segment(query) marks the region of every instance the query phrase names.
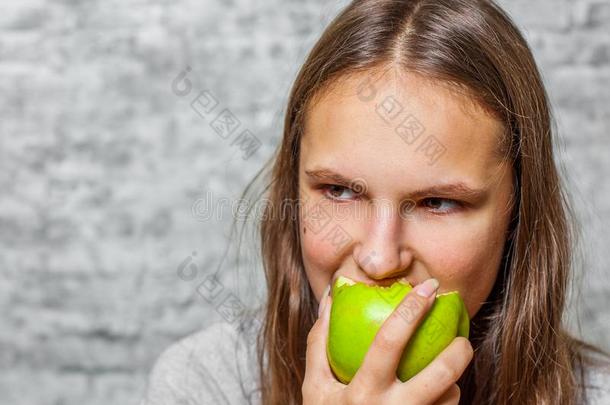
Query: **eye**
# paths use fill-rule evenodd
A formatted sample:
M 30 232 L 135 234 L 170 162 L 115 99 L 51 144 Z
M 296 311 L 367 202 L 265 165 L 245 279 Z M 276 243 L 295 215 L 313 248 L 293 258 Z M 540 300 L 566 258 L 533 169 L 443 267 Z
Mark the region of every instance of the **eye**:
M 464 206 L 461 202 L 455 200 L 435 197 L 431 198 L 427 198 L 422 200 L 423 204 L 426 208 L 430 208 L 437 213 L 445 214 L 453 212 L 458 210 Z
M 355 191 L 347 187 L 339 185 L 329 184 L 324 184 L 319 187 L 323 192 L 324 196 L 329 199 L 342 201 L 343 200 L 357 199 L 360 196 Z

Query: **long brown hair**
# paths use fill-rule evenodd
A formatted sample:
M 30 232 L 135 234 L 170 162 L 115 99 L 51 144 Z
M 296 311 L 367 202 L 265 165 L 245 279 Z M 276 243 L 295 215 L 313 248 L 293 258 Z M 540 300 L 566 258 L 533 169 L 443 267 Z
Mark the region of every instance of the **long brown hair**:
M 495 115 L 506 127 L 501 147 L 512 164 L 515 189 L 512 216 L 500 271 L 491 294 L 471 323 L 471 341 L 475 349 L 474 360 L 458 382 L 462 393 L 461 403 L 492 404 L 572 404 L 583 402 L 584 370 L 591 360 L 587 353 L 602 351 L 569 335 L 562 320 L 574 262 L 573 253 L 578 237 L 576 220 L 553 158 L 553 134 L 556 130 L 541 77 L 529 47 L 510 17 L 491 0 L 357 0 L 348 5 L 328 26 L 307 57 L 292 87 L 286 110 L 281 144 L 266 168 L 272 168 L 266 187 L 268 204 L 260 223 L 260 242 L 267 289 L 267 295 L 257 348 L 263 404 L 296 404 L 302 402 L 301 390 L 305 369 L 306 335 L 316 319 L 317 302 L 306 277 L 300 251 L 298 216 L 286 216 L 279 212 L 285 200 L 298 201 L 298 166 L 306 113 L 314 98 L 332 83 L 351 74 L 371 71 L 382 66 L 394 66 L 468 91 L 474 101 Z

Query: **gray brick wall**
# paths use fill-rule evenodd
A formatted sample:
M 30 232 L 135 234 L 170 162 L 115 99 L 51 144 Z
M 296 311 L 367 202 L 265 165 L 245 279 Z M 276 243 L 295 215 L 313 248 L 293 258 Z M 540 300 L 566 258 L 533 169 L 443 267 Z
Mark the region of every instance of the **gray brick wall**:
M 150 366 L 163 348 L 176 339 L 222 317 L 200 292 L 202 280 L 219 266 L 229 236 L 230 214 L 206 220 L 200 204 L 208 197 L 221 208 L 223 199 L 237 198 L 250 177 L 271 154 L 280 137 L 283 103 L 297 68 L 327 20 L 346 2 L 258 0 L 206 1 L 141 0 L 137 1 L 1 0 L 0 13 L 0 404 L 125 404 L 138 402 Z M 610 1 L 512 0 L 502 2 L 527 34 L 541 66 L 558 119 L 561 137 L 560 154 L 583 220 L 586 260 L 580 282 L 588 291 L 570 305 L 572 323 L 580 316 L 583 335 L 609 350 L 610 316 L 607 297 L 610 284 L 605 257 L 610 239 L 610 185 Z M 212 97 L 242 123 L 234 134 L 216 134 L 202 102 Z M 224 262 L 219 281 L 247 303 L 249 298 L 234 280 L 238 277 L 261 284 L 255 272 L 237 274 L 231 271 L 233 262 Z M 171 84 L 188 65 L 190 89 Z M 176 275 L 180 263 L 197 274 Z M 200 116 L 189 105 L 197 97 Z

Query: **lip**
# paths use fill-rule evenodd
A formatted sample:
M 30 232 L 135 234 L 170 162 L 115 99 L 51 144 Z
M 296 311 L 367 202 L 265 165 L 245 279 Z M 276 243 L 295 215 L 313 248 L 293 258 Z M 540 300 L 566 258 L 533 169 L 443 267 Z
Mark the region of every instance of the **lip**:
M 409 283 L 413 287 L 421 283 L 421 281 L 416 281 L 407 277 L 389 279 L 385 279 L 376 281 L 355 279 L 355 278 L 335 273 L 332 279 L 331 284 L 333 285 L 338 277 L 341 276 L 348 279 L 353 281 L 355 283 L 362 283 L 373 286 L 375 285 L 377 286 L 386 287 L 390 286 L 395 283 L 401 281 L 405 281 Z

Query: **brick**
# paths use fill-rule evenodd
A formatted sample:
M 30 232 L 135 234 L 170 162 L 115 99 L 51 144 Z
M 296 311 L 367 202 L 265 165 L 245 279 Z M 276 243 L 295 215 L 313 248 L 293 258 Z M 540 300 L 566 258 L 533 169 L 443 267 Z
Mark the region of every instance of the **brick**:
M 588 0 L 584 1 L 573 2 L 573 10 L 574 22 L 576 26 L 601 32 L 608 32 L 608 28 L 610 28 L 610 3 L 606 0 Z
M 280 139 L 284 102 L 298 68 L 324 26 L 348 2 L 219 0 L 171 2 L 158 0 L 124 1 L 1 1 L 0 16 L 0 243 L 0 403 L 21 404 L 43 403 L 80 404 L 138 403 L 147 373 L 158 355 L 173 341 L 222 318 L 215 302 L 208 302 L 197 290 L 204 277 L 217 270 L 228 239 L 231 215 L 228 210 L 217 219 L 202 220 L 192 213 L 195 201 L 211 190 L 215 202 L 238 197 L 245 184 L 272 154 Z M 608 173 L 609 80 L 608 1 L 592 0 L 573 1 L 501 1 L 524 30 L 542 70 L 566 150 L 559 158 L 572 176 L 590 254 L 585 285 L 591 287 L 590 301 L 569 307 L 574 316 L 580 316 L 585 336 L 609 350 L 604 338 L 610 332 L 603 292 L 609 287 L 603 276 L 610 215 Z M 261 148 L 246 161 L 233 138 L 223 139 L 189 106 L 194 96 L 206 88 L 241 121 L 243 127 L 261 139 Z M 257 293 L 251 272 L 259 270 L 261 265 L 237 268 L 229 257 L 219 272 L 224 297 L 232 293 L 250 306 Z M 191 94 L 182 97 L 172 92 L 172 81 L 187 65 L 191 67 Z M 195 250 L 198 271 L 193 281 L 178 278 L 177 266 Z M 246 285 L 236 289 L 235 279 Z
M 568 29 L 571 23 L 571 13 L 570 2 L 566 0 L 546 1 L 510 0 L 501 0 L 497 2 L 504 10 L 506 10 L 519 27 L 525 31 L 540 29 L 556 31 L 562 31 Z

